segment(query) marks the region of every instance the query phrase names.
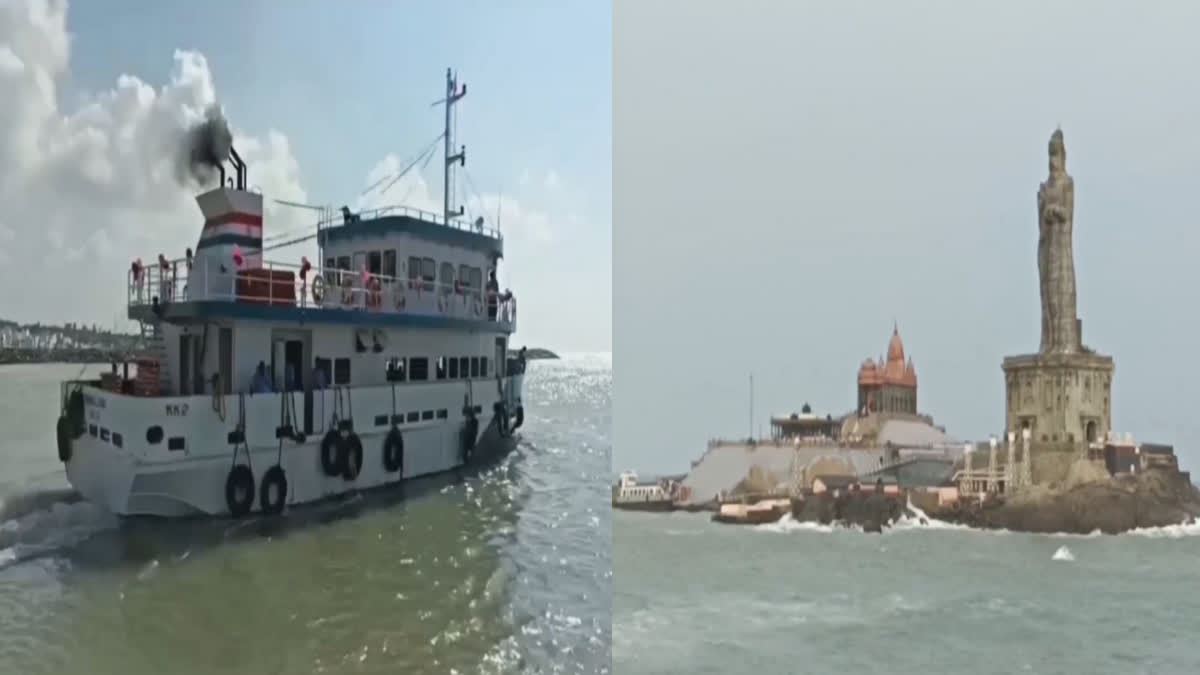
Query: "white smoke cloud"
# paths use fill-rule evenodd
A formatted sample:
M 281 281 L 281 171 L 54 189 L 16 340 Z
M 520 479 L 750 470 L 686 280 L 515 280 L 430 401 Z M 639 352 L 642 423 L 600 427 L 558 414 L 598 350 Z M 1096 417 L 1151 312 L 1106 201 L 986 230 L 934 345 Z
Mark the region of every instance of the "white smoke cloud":
M 66 0 L 0 0 L 0 317 L 24 321 L 83 321 L 125 327 L 125 276 L 132 259 L 153 260 L 160 252 L 173 259 L 195 245 L 203 220 L 194 200 L 198 188 L 180 184 L 179 157 L 188 132 L 219 100 L 214 78 L 202 53 L 176 50 L 165 85 L 156 88 L 136 75 L 120 74 L 110 89 L 88 94 L 80 105 L 69 109 L 58 100 L 57 89 L 70 78 L 70 47 Z M 301 170 L 285 134 L 274 129 L 258 136 L 236 128 L 237 113 L 225 111 L 232 125 L 233 143 L 249 168 L 249 187 L 263 191 L 268 245 L 287 238 L 279 234 L 302 234 L 314 228 L 317 213 L 275 204 L 274 199 L 308 203 Z M 511 269 L 525 264 L 530 281 L 538 277 L 539 247 L 552 241 L 549 214 L 523 207 L 510 197 L 459 193 L 454 202 L 465 205 L 470 219 L 483 215 L 491 227 L 499 216 L 509 258 L 501 269 L 501 285 L 512 283 Z M 441 213 L 441 193 L 432 189 L 417 167 L 386 190 L 329 204 L 350 204 L 359 209 L 400 202 L 435 213 Z M 314 241 L 268 252 L 267 259 L 298 263 L 301 255 L 318 260 Z M 407 163 L 389 154 L 367 173 L 364 187 L 397 173 Z

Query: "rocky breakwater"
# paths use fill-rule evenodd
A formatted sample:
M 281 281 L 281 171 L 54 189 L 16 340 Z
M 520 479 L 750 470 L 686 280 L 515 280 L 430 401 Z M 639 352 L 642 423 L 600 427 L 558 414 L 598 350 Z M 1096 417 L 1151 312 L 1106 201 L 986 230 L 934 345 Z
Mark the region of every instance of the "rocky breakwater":
M 905 515 L 907 510 L 905 498 L 901 495 L 882 494 L 869 491 L 855 491 L 835 495 L 830 493 L 814 494 L 793 500 L 791 512 L 793 520 L 800 522 L 814 522 L 827 525 L 837 525 L 845 527 L 859 527 L 865 532 L 878 533 Z
M 1193 522 L 1200 514 L 1200 491 L 1183 474 L 1167 469 L 1149 469 L 1140 474 L 1109 477 L 1107 472 L 1081 461 L 1074 464 L 1063 485 L 1030 487 L 1015 493 L 1010 497 L 1001 496 L 980 502 L 968 501 L 929 512 L 930 517 L 981 529 L 1004 529 L 1018 532 L 1087 534 L 1097 531 L 1114 534 L 1140 528 L 1160 527 Z

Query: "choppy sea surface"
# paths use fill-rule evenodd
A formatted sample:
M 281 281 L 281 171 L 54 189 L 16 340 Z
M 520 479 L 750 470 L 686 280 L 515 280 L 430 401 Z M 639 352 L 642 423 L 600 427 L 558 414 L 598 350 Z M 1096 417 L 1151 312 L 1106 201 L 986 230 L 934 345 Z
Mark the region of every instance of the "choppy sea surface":
M 940 523 L 907 520 L 881 535 L 793 522 L 748 527 L 715 524 L 704 514 L 656 514 L 616 512 L 613 525 L 613 672 L 622 674 L 795 673 L 1200 673 L 1200 526 L 1176 526 L 1116 536 L 1053 536 L 981 532 Z
M 605 673 L 611 668 L 611 517 L 609 495 L 612 356 L 604 354 L 531 362 L 526 380 L 527 419 L 517 448 L 500 464 L 458 481 L 449 477 L 411 482 L 399 490 L 355 496 L 268 519 L 193 521 L 121 521 L 78 499 L 69 489 L 55 452 L 58 381 L 80 375 L 79 365 L 25 365 L 0 368 L 0 673 L 155 673 Z

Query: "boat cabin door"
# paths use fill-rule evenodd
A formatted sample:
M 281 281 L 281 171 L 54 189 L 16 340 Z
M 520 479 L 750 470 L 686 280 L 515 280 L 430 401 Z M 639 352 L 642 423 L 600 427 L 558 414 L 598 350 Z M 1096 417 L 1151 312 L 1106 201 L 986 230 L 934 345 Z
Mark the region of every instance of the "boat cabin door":
M 292 424 L 303 424 L 303 430 L 306 435 L 312 434 L 313 408 L 312 378 L 311 369 L 304 367 L 309 360 L 311 338 L 309 331 L 274 331 L 272 342 L 273 347 L 272 360 L 272 375 L 275 391 L 282 392 L 290 398 L 299 394 L 303 396 L 303 411 L 295 410 L 298 418 Z M 289 400 L 289 406 L 294 404 Z

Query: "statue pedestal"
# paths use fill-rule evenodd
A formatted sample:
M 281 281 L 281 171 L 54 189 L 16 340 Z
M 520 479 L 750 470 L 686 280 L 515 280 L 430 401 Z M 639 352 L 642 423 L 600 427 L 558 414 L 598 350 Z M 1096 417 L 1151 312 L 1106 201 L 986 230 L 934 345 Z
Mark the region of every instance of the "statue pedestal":
M 1035 447 L 1079 447 L 1091 441 L 1101 441 L 1111 429 L 1111 385 L 1114 366 L 1112 357 L 1085 352 L 1032 354 L 1005 357 L 1002 365 L 1006 383 L 1006 428 L 1019 434 L 1023 428 L 1031 429 L 1031 441 Z

